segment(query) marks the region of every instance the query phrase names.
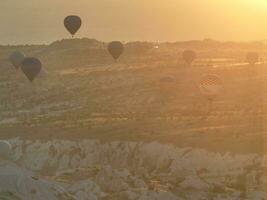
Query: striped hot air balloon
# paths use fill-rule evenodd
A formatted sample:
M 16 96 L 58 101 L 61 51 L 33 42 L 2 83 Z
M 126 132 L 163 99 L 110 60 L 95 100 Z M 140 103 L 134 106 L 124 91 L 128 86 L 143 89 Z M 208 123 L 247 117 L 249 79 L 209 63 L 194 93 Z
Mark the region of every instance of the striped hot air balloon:
M 212 100 L 221 92 L 223 85 L 222 80 L 216 75 L 215 75 L 210 74 L 205 76 L 200 80 L 199 84 L 199 88 L 202 95 L 206 97 L 210 100 Z

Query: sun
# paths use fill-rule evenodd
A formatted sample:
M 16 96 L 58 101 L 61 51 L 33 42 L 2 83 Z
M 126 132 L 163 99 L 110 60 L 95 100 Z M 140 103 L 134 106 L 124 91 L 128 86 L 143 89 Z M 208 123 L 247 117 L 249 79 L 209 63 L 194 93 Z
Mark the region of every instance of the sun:
M 243 0 L 248 3 L 252 6 L 267 6 L 267 0 Z

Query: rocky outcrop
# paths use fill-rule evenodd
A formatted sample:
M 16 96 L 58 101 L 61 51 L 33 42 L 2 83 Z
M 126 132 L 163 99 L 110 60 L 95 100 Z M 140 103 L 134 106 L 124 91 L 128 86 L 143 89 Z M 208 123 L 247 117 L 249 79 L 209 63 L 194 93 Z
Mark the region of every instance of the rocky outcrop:
M 246 155 L 233 155 L 229 153 L 223 154 L 209 152 L 201 149 L 183 148 L 177 148 L 171 145 L 164 145 L 159 143 L 125 142 L 116 142 L 104 143 L 94 140 L 70 141 L 54 140 L 49 142 L 33 141 L 26 141 L 14 138 L 11 142 L 15 153 L 14 158 L 17 163 L 25 168 L 50 177 L 58 184 L 78 199 L 121 199 L 125 200 L 160 199 L 168 200 L 183 199 L 258 199 L 266 195 L 266 188 L 267 178 L 264 174 L 267 162 L 266 157 L 254 154 Z
M 53 181 L 35 176 L 35 174 L 21 168 L 17 166 L 11 162 L 0 160 L 0 199 L 14 199 L 29 200 L 33 199 L 44 200 L 58 200 L 56 199 L 70 200 L 75 198 L 70 196 L 57 182 Z

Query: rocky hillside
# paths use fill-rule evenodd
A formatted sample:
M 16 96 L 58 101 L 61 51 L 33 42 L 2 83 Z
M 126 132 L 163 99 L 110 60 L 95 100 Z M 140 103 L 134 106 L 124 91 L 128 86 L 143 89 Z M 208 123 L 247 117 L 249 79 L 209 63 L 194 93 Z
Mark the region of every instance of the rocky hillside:
M 226 153 L 222 154 L 218 153 L 212 153 L 202 149 L 184 148 L 177 148 L 171 145 L 165 145 L 154 142 L 150 143 L 138 142 L 118 142 L 104 143 L 94 140 L 82 140 L 75 141 L 53 140 L 46 142 L 30 140 L 12 139 L 11 141 L 15 154 L 14 159 L 19 165 L 36 172 L 42 176 L 46 176 L 63 188 L 79 200 L 93 199 L 136 200 L 181 200 L 212 199 L 216 200 L 227 199 L 254 200 L 263 199 L 267 196 L 266 185 L 267 178 L 265 172 L 267 165 L 267 157 L 255 154 L 243 155 Z

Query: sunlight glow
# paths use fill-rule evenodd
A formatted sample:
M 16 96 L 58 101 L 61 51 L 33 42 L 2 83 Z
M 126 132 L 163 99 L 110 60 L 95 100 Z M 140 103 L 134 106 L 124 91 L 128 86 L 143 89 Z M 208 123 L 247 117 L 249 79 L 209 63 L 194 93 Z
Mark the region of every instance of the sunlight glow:
M 250 6 L 255 6 L 259 7 L 263 6 L 267 6 L 267 1 L 265 0 L 245 0 L 244 2 L 248 3 Z

